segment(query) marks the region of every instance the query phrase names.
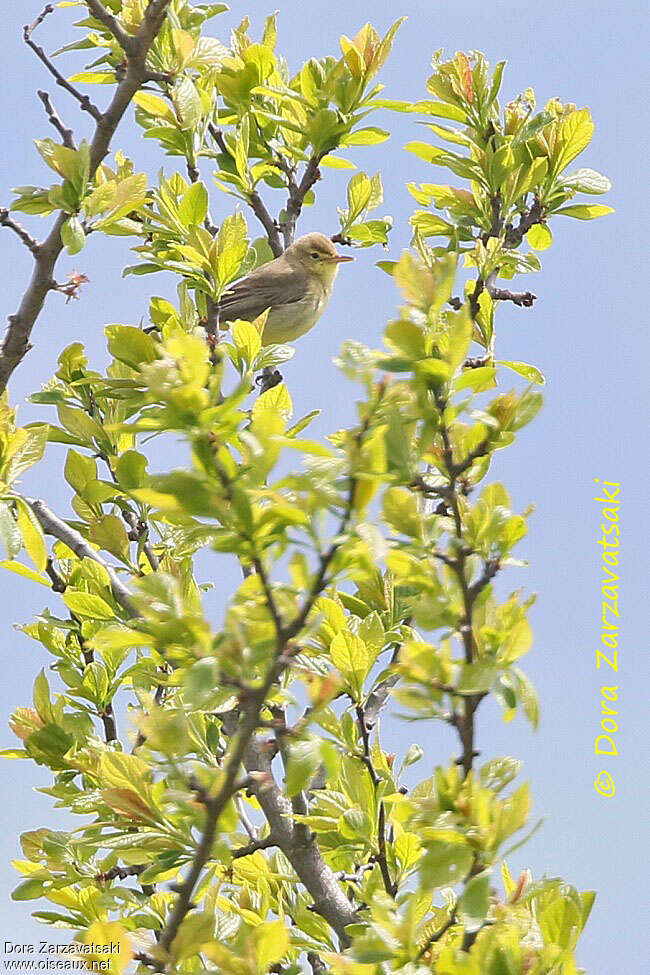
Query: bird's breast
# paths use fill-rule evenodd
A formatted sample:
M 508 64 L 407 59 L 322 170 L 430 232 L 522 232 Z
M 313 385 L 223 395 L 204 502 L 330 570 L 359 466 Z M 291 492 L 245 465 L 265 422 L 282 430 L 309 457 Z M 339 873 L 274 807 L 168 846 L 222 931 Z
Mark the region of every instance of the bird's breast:
M 328 295 L 320 288 L 309 292 L 304 298 L 290 303 L 277 305 L 270 310 L 264 333 L 264 343 L 268 344 L 292 342 L 310 330 L 316 323 L 327 305 Z

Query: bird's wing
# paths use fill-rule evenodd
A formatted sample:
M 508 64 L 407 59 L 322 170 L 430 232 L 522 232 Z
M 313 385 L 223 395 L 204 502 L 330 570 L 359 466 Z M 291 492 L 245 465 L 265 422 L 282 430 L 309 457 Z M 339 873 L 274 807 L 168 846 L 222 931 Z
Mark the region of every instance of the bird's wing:
M 239 318 L 249 321 L 255 319 L 268 308 L 294 304 L 305 297 L 305 286 L 301 276 L 289 267 L 285 269 L 274 269 L 273 274 L 268 274 L 268 265 L 264 265 L 246 277 L 234 283 L 224 294 L 219 303 L 220 321 L 232 321 Z

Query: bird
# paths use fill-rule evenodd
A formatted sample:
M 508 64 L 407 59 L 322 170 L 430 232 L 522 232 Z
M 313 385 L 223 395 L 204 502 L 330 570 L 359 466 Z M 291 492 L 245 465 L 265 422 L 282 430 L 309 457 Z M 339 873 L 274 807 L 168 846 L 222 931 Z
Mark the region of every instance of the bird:
M 313 232 L 299 238 L 285 250 L 283 254 L 258 268 L 232 285 L 223 295 L 218 304 L 220 324 L 238 320 L 252 321 L 268 309 L 268 315 L 262 334 L 262 345 L 283 344 L 294 341 L 312 329 L 328 304 L 340 264 L 352 261 L 352 257 L 339 254 L 331 240 L 321 233 Z

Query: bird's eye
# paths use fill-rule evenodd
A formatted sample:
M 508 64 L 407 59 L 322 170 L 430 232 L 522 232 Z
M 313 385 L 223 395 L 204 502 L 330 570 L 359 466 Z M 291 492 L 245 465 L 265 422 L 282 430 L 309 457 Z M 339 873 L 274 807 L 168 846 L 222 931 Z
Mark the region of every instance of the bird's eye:
M 310 257 L 315 260 L 316 260 L 320 257 L 319 253 L 314 251 L 310 253 Z

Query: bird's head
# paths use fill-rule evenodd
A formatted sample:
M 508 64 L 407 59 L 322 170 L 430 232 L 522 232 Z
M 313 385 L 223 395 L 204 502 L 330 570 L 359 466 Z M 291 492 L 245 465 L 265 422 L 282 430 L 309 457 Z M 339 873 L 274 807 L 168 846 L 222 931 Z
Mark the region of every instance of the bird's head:
M 291 263 L 297 263 L 312 275 L 316 276 L 326 284 L 330 284 L 334 279 L 338 271 L 339 264 L 353 261 L 352 257 L 339 254 L 331 240 L 323 234 L 315 232 L 301 237 L 286 250 L 285 257 Z

